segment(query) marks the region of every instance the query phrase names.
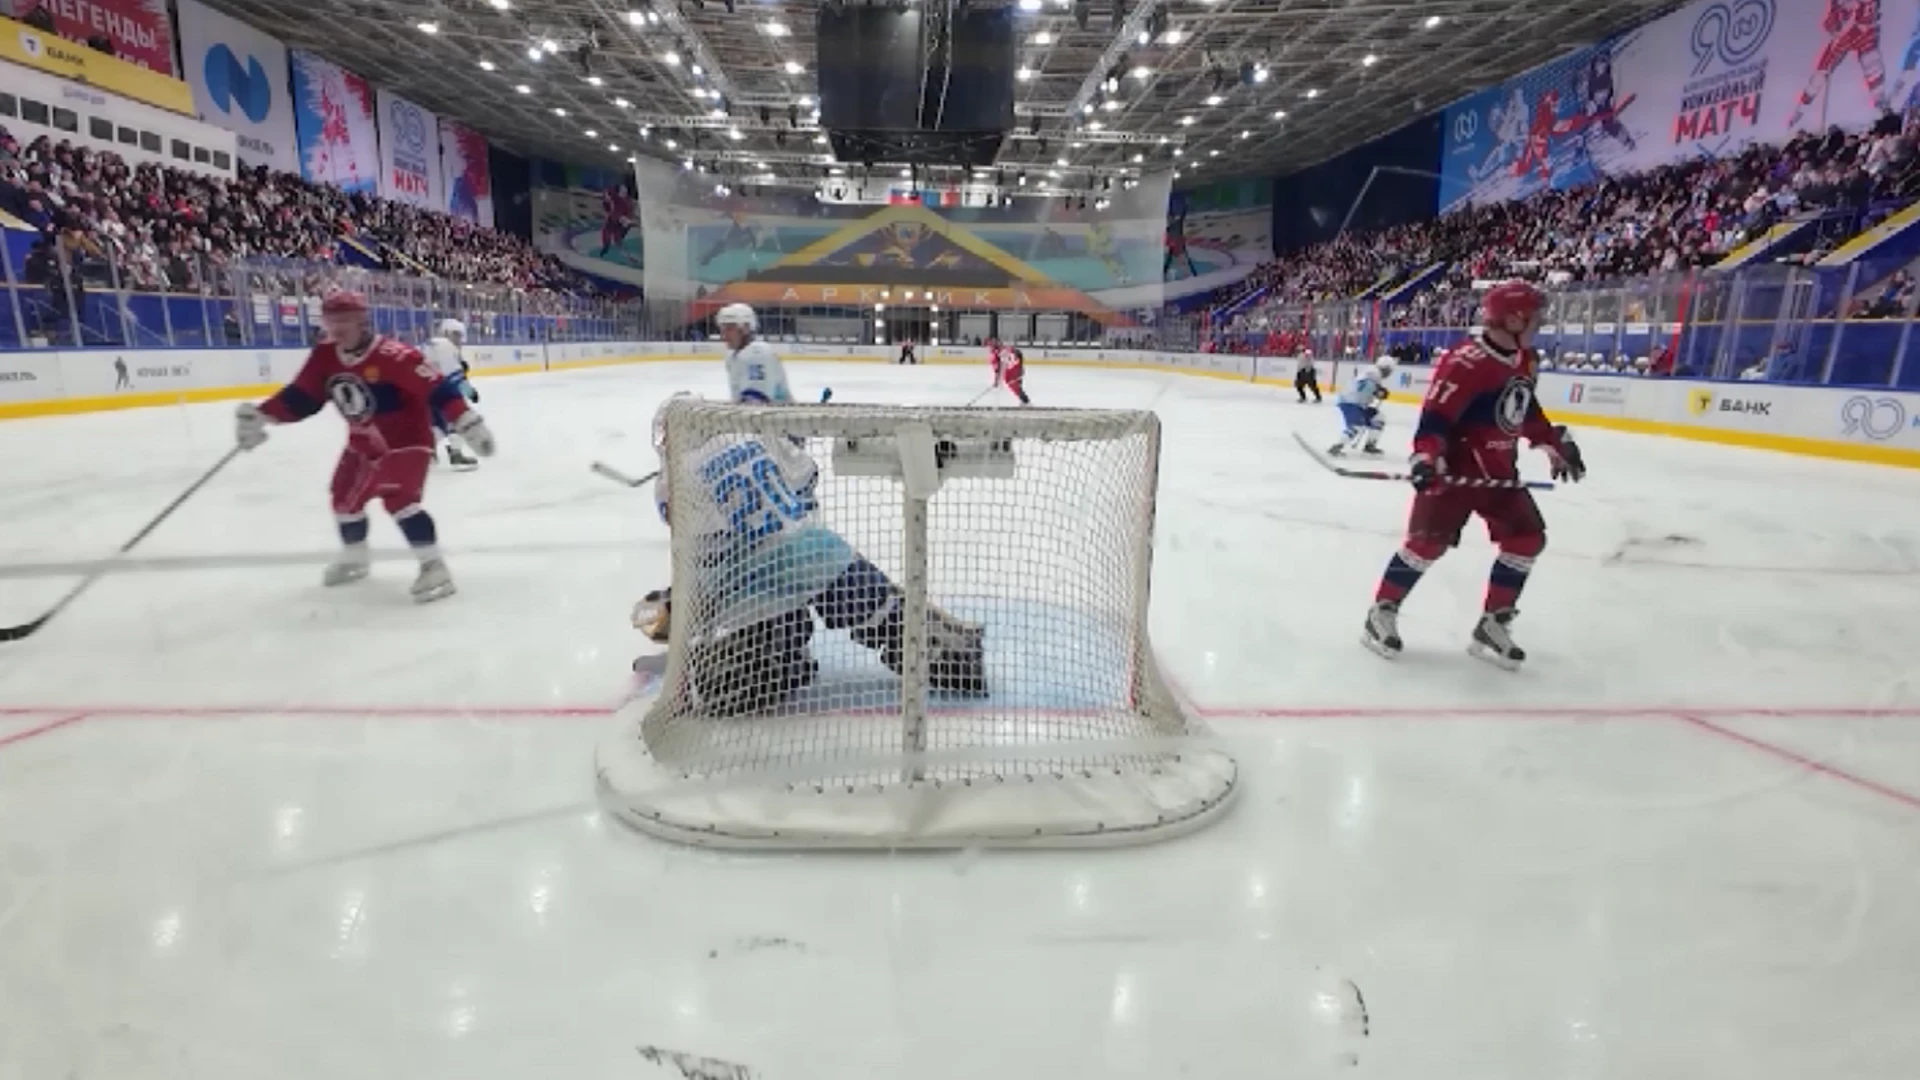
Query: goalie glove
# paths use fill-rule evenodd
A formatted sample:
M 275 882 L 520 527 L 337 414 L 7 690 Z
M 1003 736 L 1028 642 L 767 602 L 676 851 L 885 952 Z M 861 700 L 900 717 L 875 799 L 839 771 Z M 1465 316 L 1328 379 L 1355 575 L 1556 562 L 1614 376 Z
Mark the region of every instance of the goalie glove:
M 1556 442 L 1545 447 L 1549 460 L 1551 477 L 1557 481 L 1580 482 L 1587 472 L 1580 449 L 1565 426 L 1555 426 Z
M 646 634 L 649 639 L 657 643 L 667 643 L 669 639 L 671 603 L 670 598 L 670 588 L 651 591 L 634 606 L 631 617 L 632 625 Z

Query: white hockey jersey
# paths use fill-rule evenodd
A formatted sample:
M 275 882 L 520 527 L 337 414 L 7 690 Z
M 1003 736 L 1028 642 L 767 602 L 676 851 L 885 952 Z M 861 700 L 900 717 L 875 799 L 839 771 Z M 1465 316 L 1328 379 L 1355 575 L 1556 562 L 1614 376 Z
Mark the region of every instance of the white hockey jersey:
M 670 499 L 677 499 L 675 529 L 698 537 L 690 547 L 699 584 L 702 634 L 734 629 L 801 607 L 840 577 L 856 557 L 852 547 L 817 519 L 814 492 L 820 470 L 809 454 L 784 439 L 718 436 L 699 449 L 692 467 L 679 469 L 681 491 L 675 492 L 669 472 L 663 471 L 655 483 L 656 504 L 666 521 Z M 676 571 L 677 582 L 687 568 Z
M 765 342 L 757 339 L 747 343 L 742 349 L 728 351 L 725 361 L 731 400 L 737 403 L 786 404 L 793 400 L 783 363 Z
M 446 337 L 442 336 L 433 336 L 422 349 L 423 354 L 443 377 L 463 374 L 461 348 Z
M 1377 368 L 1369 366 L 1362 368 L 1351 384 L 1338 395 L 1337 402 L 1371 409 L 1388 395 L 1383 383 L 1383 377 Z

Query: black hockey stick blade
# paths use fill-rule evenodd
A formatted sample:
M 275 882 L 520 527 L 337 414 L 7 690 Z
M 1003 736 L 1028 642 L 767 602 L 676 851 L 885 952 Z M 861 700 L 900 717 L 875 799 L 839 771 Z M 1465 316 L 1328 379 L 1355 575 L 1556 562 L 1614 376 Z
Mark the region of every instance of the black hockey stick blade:
M 637 478 L 632 477 L 605 463 L 596 461 L 590 466 L 593 472 L 630 488 L 637 488 L 643 486 L 661 474 L 658 469 Z
M 1403 470 L 1397 471 L 1379 468 L 1348 466 L 1331 459 L 1312 446 L 1296 431 L 1293 438 L 1314 461 L 1335 474 L 1346 478 L 1406 482 L 1411 479 L 1411 474 Z M 1438 478 L 1443 484 L 1464 488 L 1554 490 L 1557 486 L 1554 482 L 1517 479 L 1497 479 L 1443 476 Z
M 242 452 L 242 447 L 234 446 L 131 538 L 122 545 L 112 557 L 78 582 L 45 613 L 29 623 L 12 627 L 0 627 L 0 642 L 12 642 L 31 636 L 45 625 L 112 569 L 116 562 L 132 550 Z

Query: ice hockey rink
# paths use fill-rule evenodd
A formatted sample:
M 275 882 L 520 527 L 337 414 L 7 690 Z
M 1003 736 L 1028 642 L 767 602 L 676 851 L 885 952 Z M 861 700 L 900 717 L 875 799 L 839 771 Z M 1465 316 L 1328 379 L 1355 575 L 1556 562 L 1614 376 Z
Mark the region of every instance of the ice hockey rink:
M 1165 668 L 1243 762 L 1241 802 L 1213 828 L 1153 847 L 1072 853 L 722 855 L 633 835 L 595 808 L 591 759 L 647 645 L 628 624 L 629 606 L 668 575 L 667 535 L 649 499 L 591 474 L 593 459 L 650 470 L 649 417 L 673 390 L 725 391 L 718 363 L 637 365 L 479 382 L 502 455 L 472 474 L 436 473 L 428 493 L 460 595 L 416 608 L 397 530 L 376 511 L 373 538 L 390 553 L 361 586 L 320 588 L 334 539 L 324 490 L 342 432 L 332 415 L 289 429 L 235 463 L 78 603 L 33 638 L 0 647 L 0 1079 L 255 1080 L 745 1077 L 779 1079 L 1044 1077 L 1909 1080 L 1920 1073 L 1920 695 L 1913 630 L 1920 601 L 1920 473 L 1601 431 L 1580 431 L 1591 478 L 1541 496 L 1551 534 L 1515 629 L 1533 659 L 1511 674 L 1464 655 L 1491 551 L 1477 534 L 1435 569 L 1404 610 L 1408 655 L 1389 664 L 1358 646 L 1359 623 L 1406 511 L 1405 485 L 1340 479 L 1314 465 L 1292 439 L 1333 440 L 1335 409 L 1295 404 L 1291 390 L 1161 373 L 1031 367 L 1037 404 L 1156 409 L 1165 422 L 1151 628 Z M 231 402 L 0 423 L 0 624 L 32 619 L 232 445 Z M 790 368 L 797 396 L 954 406 L 985 387 L 976 367 L 798 364 Z M 1386 445 L 1403 455 L 1412 409 L 1394 405 Z

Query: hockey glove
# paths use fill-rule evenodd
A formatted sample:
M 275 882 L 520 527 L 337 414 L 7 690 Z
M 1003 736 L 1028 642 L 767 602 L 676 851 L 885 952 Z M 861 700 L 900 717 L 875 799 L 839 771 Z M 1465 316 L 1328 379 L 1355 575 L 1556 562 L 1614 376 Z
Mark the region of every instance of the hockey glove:
M 481 457 L 490 457 L 495 453 L 496 445 L 494 437 L 479 414 L 473 411 L 468 411 L 462 415 L 454 425 L 454 431 L 463 438 L 472 449 Z
M 1550 464 L 1550 474 L 1553 479 L 1559 481 L 1580 482 L 1586 474 L 1582 453 L 1565 426 L 1555 426 L 1557 441 L 1546 448 Z
M 1440 464 L 1427 454 L 1416 454 L 1410 459 L 1409 479 L 1416 492 L 1423 492 L 1438 484 L 1441 473 Z
M 268 419 L 255 403 L 247 402 L 239 405 L 236 409 L 236 440 L 240 449 L 249 451 L 263 444 L 268 438 L 267 426 Z

